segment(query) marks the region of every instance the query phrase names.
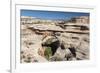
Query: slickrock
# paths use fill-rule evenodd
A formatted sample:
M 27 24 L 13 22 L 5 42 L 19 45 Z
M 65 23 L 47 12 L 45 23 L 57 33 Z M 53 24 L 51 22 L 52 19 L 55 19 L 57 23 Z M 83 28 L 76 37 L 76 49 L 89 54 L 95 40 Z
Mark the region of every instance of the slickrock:
M 40 19 L 33 17 L 28 17 L 22 16 L 21 19 L 21 51 L 20 53 L 21 63 L 29 63 L 40 62 L 63 61 L 70 61 L 85 60 L 89 60 L 90 49 L 89 45 L 90 41 L 88 40 L 90 40 L 89 36 L 90 36 L 89 22 L 89 18 L 87 17 L 77 17 L 72 19 L 68 21 L 58 20 L 46 20 Z

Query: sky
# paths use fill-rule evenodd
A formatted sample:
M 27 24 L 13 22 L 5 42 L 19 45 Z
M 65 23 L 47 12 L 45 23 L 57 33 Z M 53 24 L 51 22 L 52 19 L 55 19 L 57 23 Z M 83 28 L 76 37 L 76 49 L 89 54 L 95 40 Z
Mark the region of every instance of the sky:
M 21 10 L 21 16 L 29 16 L 38 18 L 42 19 L 55 20 L 67 20 L 73 17 L 82 16 L 89 16 L 89 13 L 77 12 L 68 12 L 54 11 L 50 11 L 36 10 Z

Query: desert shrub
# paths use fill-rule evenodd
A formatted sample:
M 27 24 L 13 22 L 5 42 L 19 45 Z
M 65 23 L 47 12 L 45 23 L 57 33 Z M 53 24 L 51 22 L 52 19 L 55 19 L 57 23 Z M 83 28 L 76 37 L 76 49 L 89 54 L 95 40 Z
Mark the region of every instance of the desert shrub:
M 47 47 L 45 50 L 44 54 L 47 60 L 49 60 L 50 56 L 52 56 L 52 52 L 51 47 Z

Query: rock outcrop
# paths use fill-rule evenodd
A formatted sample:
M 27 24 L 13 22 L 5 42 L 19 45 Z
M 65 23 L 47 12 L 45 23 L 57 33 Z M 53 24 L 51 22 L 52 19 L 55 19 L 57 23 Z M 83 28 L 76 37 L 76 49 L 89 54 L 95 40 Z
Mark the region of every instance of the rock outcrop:
M 32 17 L 23 17 L 25 16 L 21 17 L 21 53 L 21 63 L 27 63 L 40 62 L 63 61 L 68 61 L 85 60 L 89 60 L 89 51 L 90 53 L 89 45 L 90 41 L 89 34 L 89 18 L 87 17 L 78 17 L 73 19 L 69 21 L 46 20 L 44 20 Z M 83 22 L 80 22 L 81 21 Z

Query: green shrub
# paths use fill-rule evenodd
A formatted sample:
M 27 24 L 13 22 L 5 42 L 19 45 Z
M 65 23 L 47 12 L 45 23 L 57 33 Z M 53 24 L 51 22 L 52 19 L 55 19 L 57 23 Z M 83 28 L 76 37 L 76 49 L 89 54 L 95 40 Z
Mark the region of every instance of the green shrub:
M 49 60 L 50 56 L 52 56 L 52 52 L 51 47 L 47 47 L 45 50 L 44 54 L 47 60 Z

